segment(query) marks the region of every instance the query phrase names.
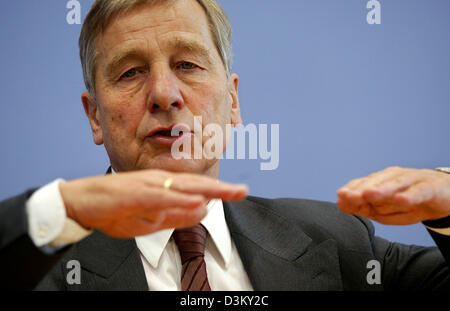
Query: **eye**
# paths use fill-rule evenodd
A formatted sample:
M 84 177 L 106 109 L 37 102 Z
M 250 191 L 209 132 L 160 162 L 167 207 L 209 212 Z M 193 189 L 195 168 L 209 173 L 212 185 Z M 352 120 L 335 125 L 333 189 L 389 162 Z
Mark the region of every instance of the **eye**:
M 128 79 L 132 78 L 138 73 L 137 69 L 133 68 L 134 69 L 131 69 L 124 73 L 120 78 L 123 79 L 123 78 Z
M 191 70 L 197 67 L 196 65 L 190 62 L 182 62 L 179 64 L 179 68 L 183 70 Z

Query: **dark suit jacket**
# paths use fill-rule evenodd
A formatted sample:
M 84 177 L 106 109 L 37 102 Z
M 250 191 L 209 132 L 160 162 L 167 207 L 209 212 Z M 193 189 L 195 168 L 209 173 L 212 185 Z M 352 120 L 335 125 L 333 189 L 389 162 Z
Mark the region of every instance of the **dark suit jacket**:
M 35 190 L 33 189 L 22 194 L 4 201 L 0 203 L 0 289 L 32 290 L 38 283 L 50 270 L 58 261 L 64 253 L 64 249 L 53 255 L 48 255 L 44 253 L 37 248 L 29 237 L 28 232 L 28 224 L 25 205 L 27 200 Z
M 401 245 L 374 236 L 374 228 L 370 221 L 362 218 L 341 213 L 334 204 L 307 200 L 285 199 L 272 200 L 253 197 L 238 203 L 224 203 L 224 211 L 228 226 L 254 290 L 385 290 L 450 289 L 450 257 L 447 263 L 438 248 Z M 145 274 L 139 251 L 134 240 L 122 240 L 109 237 L 99 232 L 96 232 L 73 247 L 35 289 L 40 290 L 148 290 Z M 66 276 L 71 269 L 66 269 L 66 263 L 72 259 L 79 260 L 81 267 L 81 285 L 67 285 Z M 366 263 L 375 259 L 381 263 L 381 284 L 369 285 L 366 278 L 369 270 Z M 450 238 L 444 236 L 434 235 L 435 241 L 447 256 L 450 248 Z

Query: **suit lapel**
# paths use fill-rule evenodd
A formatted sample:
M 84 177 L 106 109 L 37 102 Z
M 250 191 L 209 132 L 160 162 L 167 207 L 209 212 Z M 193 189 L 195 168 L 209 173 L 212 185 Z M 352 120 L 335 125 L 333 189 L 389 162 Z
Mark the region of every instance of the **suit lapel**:
M 137 246 L 134 239 L 115 239 L 96 231 L 90 236 L 76 246 L 76 253 L 82 269 L 81 284 L 72 286 L 68 289 L 94 290 L 121 290 L 144 291 L 148 290 L 148 287 L 143 266 Z
M 233 239 L 250 280 L 255 290 L 341 290 L 342 286 L 336 242 L 332 240 L 326 240 L 319 243 L 314 241 L 295 223 L 275 212 L 273 208 L 247 200 L 236 203 L 224 203 L 225 217 Z

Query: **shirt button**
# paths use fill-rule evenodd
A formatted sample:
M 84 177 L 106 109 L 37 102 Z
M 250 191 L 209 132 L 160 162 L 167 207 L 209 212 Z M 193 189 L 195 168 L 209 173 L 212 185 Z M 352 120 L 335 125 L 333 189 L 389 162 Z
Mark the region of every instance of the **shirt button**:
M 40 224 L 38 228 L 38 229 L 37 233 L 40 238 L 44 238 L 45 237 L 49 234 L 49 230 L 48 226 L 44 224 Z

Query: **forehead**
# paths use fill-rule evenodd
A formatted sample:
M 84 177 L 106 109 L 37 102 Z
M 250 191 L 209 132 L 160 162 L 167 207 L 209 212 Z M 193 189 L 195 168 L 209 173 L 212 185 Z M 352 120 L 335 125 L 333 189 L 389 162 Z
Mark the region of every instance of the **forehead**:
M 208 48 L 214 46 L 206 14 L 198 2 L 194 0 L 176 0 L 178 1 L 158 2 L 150 5 L 146 4 L 138 5 L 125 13 L 116 17 L 109 23 L 104 31 L 99 37 L 97 42 L 98 52 L 104 56 L 109 56 L 118 50 L 130 45 L 143 44 L 160 48 L 163 48 L 165 43 L 171 40 L 178 40 L 182 37 L 205 44 Z

